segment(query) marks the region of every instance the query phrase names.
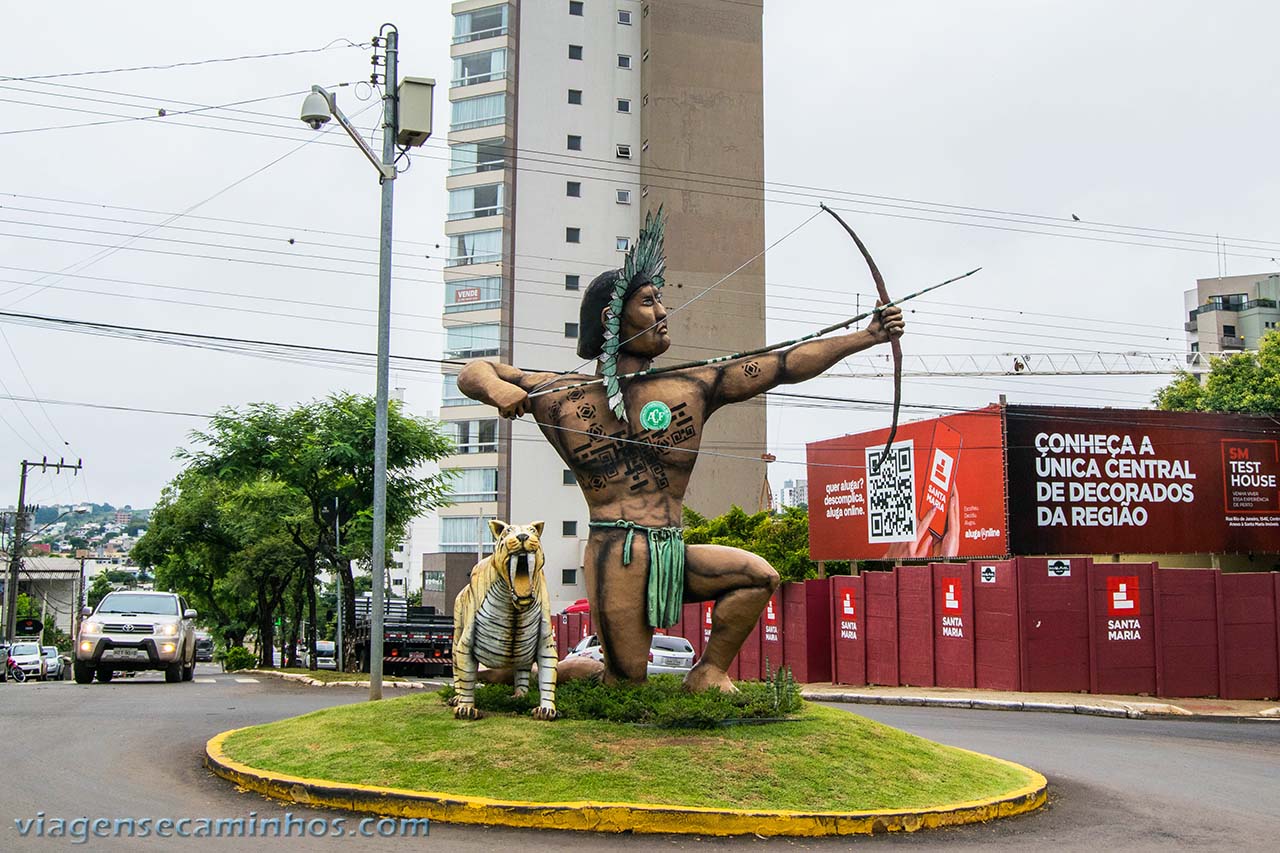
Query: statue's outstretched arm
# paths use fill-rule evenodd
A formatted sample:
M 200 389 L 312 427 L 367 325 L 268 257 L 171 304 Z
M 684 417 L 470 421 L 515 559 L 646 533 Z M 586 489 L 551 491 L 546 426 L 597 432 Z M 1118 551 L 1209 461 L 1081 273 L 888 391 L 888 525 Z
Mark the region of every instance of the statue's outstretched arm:
M 787 349 L 756 356 L 750 356 L 701 369 L 715 374 L 708 383 L 712 390 L 711 408 L 752 398 L 779 385 L 799 383 L 816 377 L 847 356 L 902 336 L 904 325 L 901 309 L 893 305 L 875 316 L 865 329 L 848 334 L 805 341 Z

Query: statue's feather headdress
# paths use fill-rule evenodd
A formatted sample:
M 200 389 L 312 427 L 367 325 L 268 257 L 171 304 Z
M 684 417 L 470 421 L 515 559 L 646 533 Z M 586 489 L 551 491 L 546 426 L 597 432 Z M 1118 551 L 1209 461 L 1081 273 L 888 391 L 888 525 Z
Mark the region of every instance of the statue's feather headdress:
M 619 420 L 628 422 L 617 372 L 617 355 L 624 341 L 619 336 L 624 303 L 633 283 L 637 286 L 648 283 L 661 290 L 665 283 L 664 275 L 665 267 L 664 240 L 665 218 L 661 207 L 655 212 L 649 211 L 637 240 L 627 253 L 625 263 L 613 287 L 612 296 L 606 310 L 602 352 L 598 359 L 610 408 Z

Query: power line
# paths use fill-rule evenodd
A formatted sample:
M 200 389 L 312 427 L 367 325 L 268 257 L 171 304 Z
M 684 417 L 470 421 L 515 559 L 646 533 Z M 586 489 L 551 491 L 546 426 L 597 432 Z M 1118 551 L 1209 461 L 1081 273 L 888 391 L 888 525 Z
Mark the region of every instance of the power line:
M 1021 228 L 887 212 L 879 210 L 841 208 L 841 212 L 856 212 L 861 214 L 1004 231 L 1143 247 L 1221 255 L 1275 261 L 1270 253 L 1276 250 L 1246 245 L 1250 243 L 1270 243 L 1280 246 L 1280 241 L 1252 240 L 1244 238 L 1231 238 L 1236 245 L 1247 244 L 1241 247 L 1268 251 L 1267 255 L 1225 251 L 1225 247 L 1216 237 L 1212 243 L 1207 240 L 1192 240 L 1189 236 L 1209 236 L 1186 231 L 1100 223 L 1082 224 L 1078 221 L 1044 215 L 1002 211 L 980 207 L 923 201 L 895 197 L 786 184 L 770 186 L 767 182 L 732 176 L 713 175 L 711 179 L 679 177 L 683 174 L 711 174 L 692 172 L 688 170 L 651 170 L 657 174 L 664 174 L 670 179 L 695 183 L 718 184 L 732 188 L 750 190 L 760 185 L 759 192 L 770 192 L 819 200 L 827 200 L 832 193 L 846 197 L 844 203 L 855 203 L 895 209 L 1023 224 L 1135 238 L 1131 239 L 1111 239 L 1084 234 Z M 701 194 L 778 204 L 809 207 L 809 203 L 780 199 L 760 199 L 758 195 L 745 196 L 694 189 Z M 291 140 L 297 138 L 200 125 L 177 123 L 182 126 L 240 133 L 248 135 Z M 530 169 L 517 165 L 517 175 L 521 172 L 576 176 L 594 180 L 605 180 L 570 172 Z M 612 162 L 598 158 L 568 157 L 553 162 L 568 167 L 594 158 L 597 162 Z M 1188 246 L 1175 246 L 1149 242 L 1153 240 L 1185 242 L 1213 248 L 1196 248 Z M 663 185 L 650 180 L 646 186 L 690 192 L 690 187 Z M 622 173 L 631 184 L 638 181 L 638 171 L 633 167 Z M 588 166 L 584 167 L 601 171 L 620 171 L 615 168 Z M 739 181 L 748 184 L 725 184 L 724 180 Z M 267 124 L 272 128 L 281 129 L 281 125 Z M 538 158 L 525 157 L 536 163 Z M 54 109 L 74 109 L 53 106 Z M 38 104 L 27 104 L 34 106 L 50 106 Z M 445 157 L 432 157 L 441 160 Z
M 162 64 L 145 65 L 88 71 L 68 72 L 49 74 L 17 76 L 0 76 L 0 80 L 17 82 L 100 75 L 155 70 L 168 70 L 206 65 L 319 53 L 336 49 L 359 48 L 368 48 L 368 43 L 356 43 L 344 38 L 339 38 L 322 47 L 256 54 L 247 54 L 227 57 Z
M 292 253 L 270 249 L 174 239 L 143 234 L 133 237 L 138 240 L 155 240 L 193 246 L 200 246 L 255 253 L 262 253 L 292 257 Z M 1129 328 L 1111 332 L 1090 327 L 1086 331 L 1095 336 L 1102 334 L 1114 335 L 1127 342 L 1136 338 L 1147 338 L 1170 342 L 1174 341 L 1175 337 L 1171 335 L 1153 335 L 1136 332 Z M 45 223 L 28 222 L 23 220 L 0 220 L 0 222 L 52 229 L 84 232 L 117 236 L 126 236 L 114 232 Z M 551 286 L 556 285 L 555 292 L 542 294 L 546 296 L 578 300 L 577 297 L 561 290 L 559 283 L 525 276 L 517 276 L 517 283 L 535 284 Z M 165 254 L 177 254 L 184 257 L 195 257 L 240 262 L 251 262 L 246 259 L 222 257 L 213 258 L 207 255 L 188 253 L 170 253 L 164 250 L 134 248 L 135 251 Z M 1048 328 L 1063 329 L 1072 328 L 1061 323 L 1061 319 L 1078 319 L 1084 322 L 1095 322 L 1090 318 L 1064 318 L 1059 316 L 1057 322 L 1051 324 L 1021 323 L 1020 325 L 1042 326 Z M 320 259 L 352 264 L 371 264 L 374 262 L 330 256 L 310 256 Z M 351 271 L 295 265 L 283 265 L 289 268 L 305 269 L 309 271 L 319 271 L 351 274 Z M 1018 309 L 992 308 L 988 310 L 1035 316 L 1055 316 L 1023 311 Z M 438 268 L 409 265 L 401 265 L 401 269 L 406 269 L 423 272 L 440 272 Z M 797 285 L 787 285 L 788 289 L 808 290 L 836 295 L 834 291 Z M 3 234 L 20 239 L 30 239 L 40 241 L 48 241 L 52 238 L 41 238 L 33 235 L 11 234 Z M 674 310 L 679 310 L 707 293 L 710 288 L 705 288 Z M 815 314 L 820 313 L 825 317 L 827 313 L 788 308 L 784 306 L 775 306 L 778 310 L 793 311 Z M 778 301 L 778 295 L 766 293 L 766 301 Z M 911 308 L 911 313 L 934 313 L 921 308 Z M 441 280 L 408 279 L 429 283 L 445 283 Z M 991 322 L 991 318 L 970 316 L 969 319 Z M 832 300 L 827 304 L 841 304 L 848 303 L 846 299 L 838 301 Z M 955 314 L 946 313 L 945 315 L 953 322 Z M 236 235 L 257 239 L 269 239 L 248 235 Z M 774 316 L 772 319 L 785 320 L 792 322 L 800 322 Z M 104 245 L 97 243 L 86 243 L 86 245 L 99 246 Z M 805 299 L 806 304 L 812 304 L 815 300 Z M 742 291 L 726 290 L 723 292 L 738 293 Z M 208 293 L 223 294 L 217 291 L 203 291 Z M 975 307 L 970 303 L 962 307 L 971 308 Z M 541 271 L 551 271 L 544 268 L 535 268 Z M 1149 325 L 1148 328 L 1164 328 Z M 182 229 L 199 231 L 202 229 Z M 16 267 L 7 267 L 13 269 L 24 269 Z M 56 273 L 61 276 L 67 273 Z M 1078 340 L 1074 337 L 1069 340 Z M 142 284 L 141 286 L 154 286 Z
M 1082 222 L 1064 217 L 923 200 L 906 197 L 866 193 L 811 185 L 762 180 L 748 177 L 692 170 L 652 168 L 648 172 L 672 179 L 711 184 L 727 188 L 777 192 L 825 200 L 833 193 L 869 204 L 881 204 L 893 208 L 947 212 L 1002 221 L 1034 220 L 1038 224 L 1096 233 L 1115 233 L 1114 229 L 1138 236 L 1195 243 L 1217 247 L 1224 241 L 1246 248 L 1259 248 L 1248 244 L 1261 243 L 1280 247 L 1280 241 L 1215 235 L 1190 231 L 1102 222 Z M 639 180 L 638 169 L 621 165 L 615 160 L 523 147 L 504 145 L 498 147 L 506 154 L 517 156 L 520 160 L 581 169 L 584 162 L 602 164 L 585 168 L 617 173 L 629 179 Z M 173 100 L 151 96 L 59 84 L 45 84 L 115 95 L 153 103 Z M 292 129 L 292 124 L 243 120 L 247 123 L 277 129 Z M 243 114 L 272 119 L 283 118 L 273 114 L 243 110 L 234 110 Z M 138 105 L 80 96 L 81 99 L 129 107 Z M 448 144 L 432 140 L 426 147 L 448 152 Z M 523 170 L 538 173 L 575 175 L 578 173 Z M 196 104 L 202 110 L 212 108 Z M 544 160 L 530 155 L 541 155 Z

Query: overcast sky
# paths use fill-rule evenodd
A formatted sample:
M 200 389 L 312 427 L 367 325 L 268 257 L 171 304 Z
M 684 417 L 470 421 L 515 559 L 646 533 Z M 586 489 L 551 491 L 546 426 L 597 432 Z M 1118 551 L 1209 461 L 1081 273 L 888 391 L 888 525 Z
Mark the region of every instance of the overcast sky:
M 874 253 L 893 293 L 904 293 L 980 265 L 985 271 L 916 305 L 903 346 L 907 354 L 1181 350 L 1184 346 L 1182 292 L 1204 276 L 1278 271 L 1280 194 L 1275 166 L 1277 66 L 1274 47 L 1280 9 L 1269 3 L 938 2 L 898 3 L 771 1 L 765 15 L 767 232 L 773 241 L 810 216 L 820 198 L 845 211 Z M 374 349 L 378 191 L 375 173 L 339 130 L 316 135 L 295 119 L 310 84 L 367 80 L 370 53 L 360 48 L 386 19 L 401 29 L 401 74 L 437 78 L 437 134 L 396 184 L 395 354 L 439 357 L 447 106 L 449 2 L 413 3 L 6 4 L 0 14 L 0 76 L 21 78 L 324 48 L 321 52 L 165 69 L 0 82 L 0 311 L 366 351 Z M 372 369 L 293 362 L 32 327 L 0 317 L 0 504 L 16 501 L 18 462 L 47 454 L 84 458 L 83 477 L 36 475 L 27 496 L 38 503 L 85 500 L 150 507 L 178 467 L 171 454 L 202 421 L 199 417 L 85 407 L 90 404 L 197 414 L 266 399 L 288 404 L 342 389 L 373 393 Z M 873 286 L 846 236 L 822 217 L 767 253 L 769 339 L 788 338 L 865 307 Z M 1006 392 L 1011 402 L 1144 406 L 1163 378 L 953 379 L 907 379 L 903 398 L 913 405 L 982 406 Z M 885 408 L 813 412 L 771 405 L 772 483 L 803 475 L 804 442 L 888 424 Z M 424 368 L 401 368 L 392 376 L 412 411 L 430 414 L 439 403 L 439 381 Z M 879 401 L 891 398 L 890 380 L 817 380 L 802 391 Z M 367 130 L 377 123 L 378 107 L 363 84 L 340 89 L 339 104 Z M 932 416 L 936 410 L 908 409 L 905 418 Z

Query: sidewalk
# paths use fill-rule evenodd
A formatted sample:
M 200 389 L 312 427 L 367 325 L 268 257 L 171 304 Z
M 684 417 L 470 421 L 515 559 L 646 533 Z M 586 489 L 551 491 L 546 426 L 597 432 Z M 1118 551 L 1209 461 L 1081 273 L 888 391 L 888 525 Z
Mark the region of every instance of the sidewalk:
M 1280 720 L 1280 701 L 1228 700 L 1206 698 L 1166 699 L 1162 697 L 1064 693 L 1023 693 L 959 688 L 850 686 L 825 683 L 802 684 L 802 696 L 811 701 L 966 708 L 989 710 L 1032 711 L 1083 714 L 1137 719 L 1159 717 L 1200 717 L 1204 718 Z

